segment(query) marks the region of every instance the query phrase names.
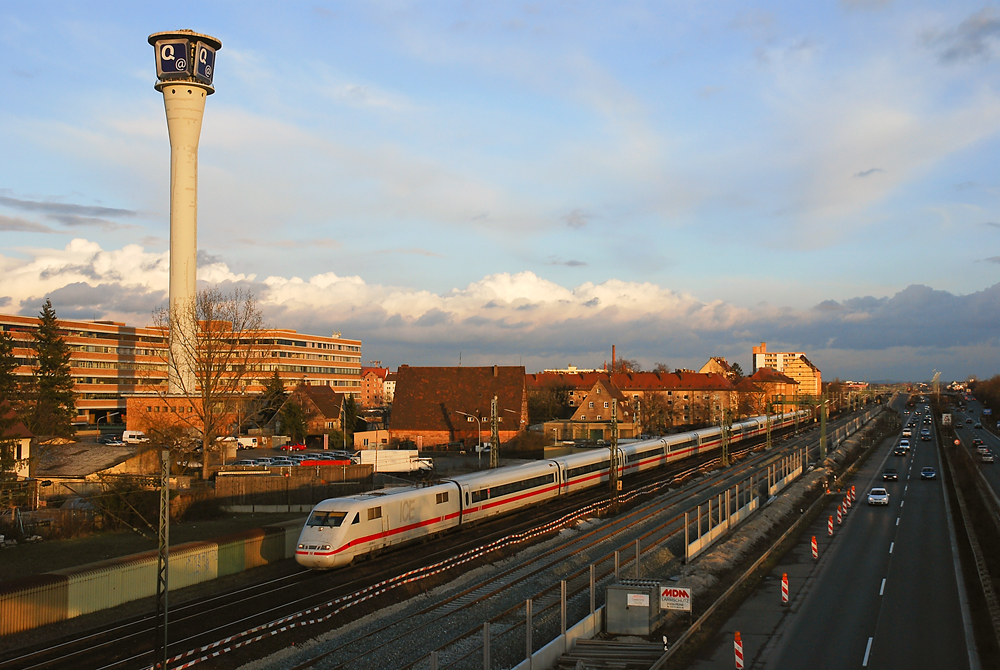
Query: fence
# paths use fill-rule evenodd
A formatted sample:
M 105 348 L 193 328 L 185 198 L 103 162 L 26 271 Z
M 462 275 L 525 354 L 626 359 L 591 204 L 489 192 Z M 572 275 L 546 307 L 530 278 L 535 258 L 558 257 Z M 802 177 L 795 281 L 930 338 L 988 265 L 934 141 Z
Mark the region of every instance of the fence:
M 225 510 L 231 512 L 251 512 L 308 511 L 318 502 L 327 498 L 353 494 L 371 486 L 365 483 L 372 475 L 372 467 L 368 465 L 350 465 L 346 466 L 312 466 L 295 468 L 295 473 L 286 476 L 276 475 L 264 470 L 233 471 L 217 475 L 215 486 L 216 499 Z

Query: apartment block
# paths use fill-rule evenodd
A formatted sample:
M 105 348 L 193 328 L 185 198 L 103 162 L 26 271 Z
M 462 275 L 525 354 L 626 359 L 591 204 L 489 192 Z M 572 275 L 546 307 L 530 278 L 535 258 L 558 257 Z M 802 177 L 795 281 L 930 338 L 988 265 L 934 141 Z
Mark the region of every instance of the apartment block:
M 167 379 L 167 335 L 161 328 L 132 326 L 112 321 L 82 321 L 59 319 L 60 333 L 69 347 L 77 410 L 76 424 L 80 427 L 109 423 L 125 423 L 128 396 L 156 396 L 165 394 Z M 264 384 L 276 370 L 288 389 L 301 384 L 329 386 L 341 393 L 348 393 L 359 399 L 361 394 L 361 340 L 344 339 L 337 333 L 329 337 L 302 334 L 290 329 L 269 329 L 260 333 L 258 340 L 271 348 L 271 356 L 243 389 L 248 394 L 261 393 Z M 38 318 L 0 314 L 0 328 L 10 334 L 15 341 L 16 375 L 30 377 L 36 364 L 34 333 L 38 327 Z

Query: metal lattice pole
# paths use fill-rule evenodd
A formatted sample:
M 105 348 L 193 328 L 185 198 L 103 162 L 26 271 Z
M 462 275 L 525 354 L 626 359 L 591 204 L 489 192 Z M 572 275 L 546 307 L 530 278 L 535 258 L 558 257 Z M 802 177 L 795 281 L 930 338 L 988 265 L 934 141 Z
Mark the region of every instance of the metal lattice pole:
M 156 620 L 155 646 L 156 652 L 156 666 L 165 670 L 168 656 L 168 601 L 169 579 L 169 493 L 170 449 L 162 449 L 160 453 L 160 494 L 158 540 Z
M 617 511 L 619 500 L 619 489 L 618 440 L 617 403 L 617 399 L 612 399 L 611 430 L 610 459 L 609 462 L 609 480 L 611 491 L 611 505 L 613 511 Z
M 499 449 L 500 445 L 498 421 L 498 400 L 496 395 L 494 395 L 491 404 L 491 440 L 490 463 L 490 468 L 495 468 L 499 467 Z

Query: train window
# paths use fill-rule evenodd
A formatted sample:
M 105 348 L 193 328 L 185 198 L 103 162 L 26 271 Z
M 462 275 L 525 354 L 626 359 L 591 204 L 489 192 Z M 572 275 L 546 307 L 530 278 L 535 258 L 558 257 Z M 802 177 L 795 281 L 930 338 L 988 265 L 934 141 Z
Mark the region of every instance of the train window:
M 353 521 L 352 520 L 352 525 L 358 524 L 360 521 L 360 515 L 361 514 L 357 513 L 356 514 Z
M 449 492 L 445 492 L 436 494 L 436 503 L 439 504 L 447 503 L 449 499 Z
M 608 470 L 611 462 L 606 460 L 570 469 L 567 472 L 567 479 L 600 470 Z
M 670 451 L 674 451 L 685 448 L 690 447 L 695 445 L 695 438 L 691 438 L 682 442 L 675 443 L 670 445 Z
M 487 488 L 472 492 L 472 502 L 475 503 L 480 502 L 489 498 L 490 496 L 490 489 Z
M 648 450 L 641 452 L 629 454 L 627 458 L 627 462 L 630 463 L 654 456 L 662 456 L 663 454 L 662 448 L 655 448 L 657 449 Z
M 314 511 L 307 523 L 308 526 L 322 526 L 337 527 L 341 526 L 347 515 L 347 512 L 327 511 Z
M 368 508 L 367 512 L 369 521 L 382 518 L 381 507 Z

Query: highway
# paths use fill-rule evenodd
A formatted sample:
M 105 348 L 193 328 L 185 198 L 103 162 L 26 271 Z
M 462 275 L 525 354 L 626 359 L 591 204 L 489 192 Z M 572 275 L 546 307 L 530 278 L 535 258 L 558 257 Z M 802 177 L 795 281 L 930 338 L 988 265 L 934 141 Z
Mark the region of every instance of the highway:
M 706 650 L 691 668 L 731 667 L 734 632 L 742 627 L 746 667 L 779 670 L 861 668 L 895 669 L 930 668 L 964 669 L 978 667 L 970 662 L 955 565 L 957 559 L 947 521 L 943 485 L 935 440 L 919 441 L 919 430 L 925 426 L 920 416 L 915 426 L 911 452 L 905 456 L 892 455 L 899 438 L 884 441 L 854 478 L 858 500 L 832 538 L 827 536 L 827 517 L 835 514 L 840 497 L 834 497 L 829 508 L 769 575 L 758 590 L 725 625 L 710 652 Z M 884 486 L 891 496 L 888 507 L 866 505 L 866 494 L 872 486 Z M 790 604 L 782 608 L 778 589 L 782 573 L 789 574 Z M 920 468 L 931 465 L 938 473 L 938 480 L 920 480 Z M 897 468 L 899 481 L 881 481 L 883 467 Z M 808 542 L 814 534 L 819 544 L 820 560 L 814 562 Z
M 996 417 L 981 415 L 983 407 L 977 400 L 967 403 L 967 412 L 956 411 L 953 416 L 953 424 L 956 428 L 955 433 L 962 443 L 962 447 L 968 450 L 972 458 L 979 466 L 994 494 L 1000 497 L 1000 467 L 995 463 L 982 463 L 977 448 L 971 441 L 975 438 L 982 439 L 985 445 L 989 447 L 995 455 L 1000 455 L 1000 440 L 995 433 L 985 429 L 988 421 L 997 421 Z M 981 421 L 984 428 L 975 430 L 974 424 Z M 966 423 L 966 419 L 971 419 L 971 423 Z

